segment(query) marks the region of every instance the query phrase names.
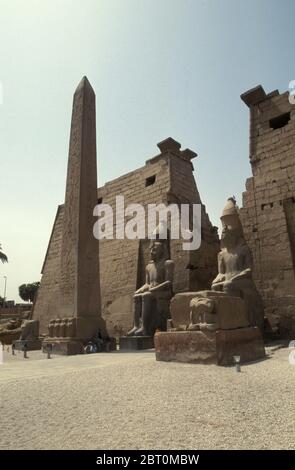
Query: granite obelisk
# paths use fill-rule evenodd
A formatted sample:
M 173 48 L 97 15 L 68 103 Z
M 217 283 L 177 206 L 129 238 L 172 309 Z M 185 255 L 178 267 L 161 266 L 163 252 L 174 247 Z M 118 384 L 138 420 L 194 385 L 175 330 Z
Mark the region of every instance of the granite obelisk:
M 62 318 L 72 316 L 84 319 L 83 326 L 89 333 L 85 331 L 86 335 L 94 334 L 98 328 L 104 335 L 106 327 L 101 317 L 100 304 L 99 261 L 98 241 L 93 237 L 93 227 L 94 223 L 93 210 L 97 202 L 97 174 L 96 151 L 96 125 L 95 94 L 87 78 L 83 77 L 74 94 L 70 138 L 66 189 L 63 222 L 62 239 L 59 313 Z
M 108 337 L 104 321 L 101 314 L 99 259 L 99 241 L 93 236 L 93 227 L 95 220 L 93 216 L 93 210 L 97 203 L 96 126 L 95 94 L 87 78 L 83 77 L 74 94 L 69 149 L 65 201 L 59 217 L 60 233 L 59 267 L 54 290 L 55 296 L 55 310 L 53 316 L 52 304 L 46 305 L 41 283 L 41 289 L 36 301 L 34 317 L 42 316 L 42 309 L 49 322 L 49 335 L 45 340 L 44 345 L 51 343 L 55 351 L 65 354 L 73 354 L 82 352 L 84 344 L 91 339 L 99 337 L 104 339 Z

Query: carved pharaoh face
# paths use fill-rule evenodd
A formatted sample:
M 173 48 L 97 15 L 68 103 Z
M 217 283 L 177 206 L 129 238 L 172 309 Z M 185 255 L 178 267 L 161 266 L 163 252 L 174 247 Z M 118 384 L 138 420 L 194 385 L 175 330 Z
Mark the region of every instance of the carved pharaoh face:
M 237 229 L 226 225 L 224 225 L 222 231 L 221 238 L 223 246 L 227 247 L 231 247 L 235 246 L 238 242 L 239 238 L 239 233 Z
M 153 241 L 150 246 L 150 251 L 151 259 L 154 261 L 158 261 L 161 259 L 162 259 L 164 251 L 163 243 L 159 241 Z

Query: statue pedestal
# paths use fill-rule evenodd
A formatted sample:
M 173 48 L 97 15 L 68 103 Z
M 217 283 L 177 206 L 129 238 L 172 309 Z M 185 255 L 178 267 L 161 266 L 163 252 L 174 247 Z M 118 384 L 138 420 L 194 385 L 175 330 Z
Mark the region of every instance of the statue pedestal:
M 157 332 L 154 337 L 155 345 L 156 359 L 159 361 L 171 361 L 208 364 L 217 363 L 216 340 L 215 332 L 189 331 L 173 331 L 169 332 Z
M 224 366 L 229 365 L 234 365 L 233 356 L 240 356 L 240 362 L 244 363 L 264 358 L 265 354 L 263 340 L 260 332 L 257 327 L 247 327 L 230 330 L 217 330 L 216 332 L 194 331 L 185 331 L 157 332 L 154 337 L 156 354 L 156 359 L 160 361 L 172 361 L 207 364 L 215 364 Z
M 43 352 L 46 352 L 47 347 L 51 345 L 51 350 L 52 354 L 63 355 L 69 355 L 84 354 L 84 346 L 89 343 L 94 343 L 93 341 L 89 340 L 74 338 L 54 338 L 48 337 L 43 340 L 42 346 Z M 108 339 L 101 341 L 101 343 L 97 344 L 98 348 L 97 352 L 108 352 L 116 350 L 116 342 L 115 338 L 108 338 Z
M 136 350 L 153 349 L 154 347 L 154 338 L 150 336 L 124 336 L 119 338 L 119 344 L 120 350 L 126 350 L 124 351 L 131 350 Z
M 260 331 L 258 327 L 250 327 L 246 328 L 240 328 L 233 330 L 217 330 L 216 336 L 217 364 L 222 366 L 233 365 L 233 356 L 240 356 L 240 362 L 243 363 L 261 359 L 265 357 L 265 352 L 263 339 Z
M 41 350 L 42 343 L 41 340 L 37 339 L 33 339 L 29 340 L 17 340 L 12 342 L 12 344 L 15 350 L 18 350 L 23 351 L 25 346 L 27 351 L 40 350 Z
M 83 344 L 82 340 L 71 338 L 45 338 L 42 345 L 43 352 L 47 352 L 46 349 L 51 346 L 51 353 L 61 355 L 70 355 L 83 354 L 84 350 L 83 349 Z

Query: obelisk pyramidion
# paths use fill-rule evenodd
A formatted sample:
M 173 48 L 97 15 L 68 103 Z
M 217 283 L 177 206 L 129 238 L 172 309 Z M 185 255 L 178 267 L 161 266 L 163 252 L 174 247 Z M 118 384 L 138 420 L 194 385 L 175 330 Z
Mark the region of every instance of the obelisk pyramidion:
M 99 273 L 99 243 L 93 235 L 93 227 L 94 223 L 93 210 L 97 203 L 97 174 L 96 151 L 96 123 L 95 94 L 87 78 L 83 77 L 74 94 L 70 138 L 62 234 L 62 240 L 60 266 L 60 293 L 57 311 L 58 317 L 74 317 L 86 320 L 77 323 L 77 336 L 94 336 L 98 330 L 104 336 L 106 335 L 105 324 L 101 316 L 101 307 Z

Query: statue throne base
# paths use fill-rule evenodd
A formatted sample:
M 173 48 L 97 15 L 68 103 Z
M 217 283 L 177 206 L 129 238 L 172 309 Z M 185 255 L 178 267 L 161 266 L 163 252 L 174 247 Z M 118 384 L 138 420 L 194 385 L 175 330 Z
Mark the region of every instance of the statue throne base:
M 227 366 L 234 365 L 234 356 L 239 356 L 241 364 L 265 358 L 265 353 L 264 346 L 261 334 L 257 327 L 247 327 L 233 330 L 216 330 L 215 332 L 193 331 L 183 331 L 161 332 L 156 333 L 154 338 L 155 342 L 156 359 L 159 361 L 170 361 L 206 364 L 216 364 L 222 366 Z
M 43 352 L 47 352 L 49 349 L 52 354 L 65 355 L 70 355 L 83 354 L 83 345 L 84 347 L 83 341 L 77 338 L 45 338 L 42 345 Z
M 220 365 L 225 366 L 234 365 L 234 356 L 239 356 L 241 363 L 262 359 L 266 356 L 262 335 L 258 327 L 249 325 L 245 303 L 241 298 L 230 296 L 224 293 L 211 291 L 201 291 L 201 292 L 177 294 L 171 303 L 171 311 L 173 328 L 167 332 L 157 332 L 154 337 L 155 345 L 156 359 L 160 361 L 173 361 Z
M 49 327 L 49 335 L 43 340 L 42 347 L 44 352 L 52 351 L 52 354 L 67 355 L 75 355 L 84 353 L 84 347 L 89 343 L 96 344 L 99 352 L 103 351 L 108 352 L 116 349 L 116 343 L 114 338 L 101 338 L 99 333 L 103 326 L 101 319 L 94 317 L 72 317 L 68 318 L 51 320 Z
M 119 347 L 120 351 L 127 351 L 138 350 L 153 349 L 154 347 L 154 338 L 151 336 L 122 336 L 119 340 Z

